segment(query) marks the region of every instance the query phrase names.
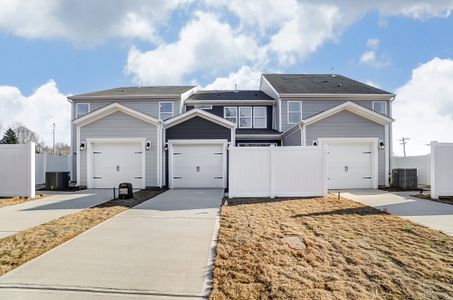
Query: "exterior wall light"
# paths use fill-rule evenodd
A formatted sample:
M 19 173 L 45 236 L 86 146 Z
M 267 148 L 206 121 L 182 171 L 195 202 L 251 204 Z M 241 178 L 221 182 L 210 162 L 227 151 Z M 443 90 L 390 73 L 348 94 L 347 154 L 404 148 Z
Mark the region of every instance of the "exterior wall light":
M 385 145 L 383 141 L 381 139 L 379 142 L 379 147 L 382 151 L 383 150 L 385 149 Z
M 151 143 L 150 142 L 146 142 L 145 149 L 146 147 L 146 151 L 149 151 L 151 146 Z
M 80 145 L 80 151 L 84 151 L 85 147 L 85 143 L 83 141 Z
M 318 146 L 318 141 L 317 140 L 313 140 L 312 144 L 314 145 L 312 146 Z

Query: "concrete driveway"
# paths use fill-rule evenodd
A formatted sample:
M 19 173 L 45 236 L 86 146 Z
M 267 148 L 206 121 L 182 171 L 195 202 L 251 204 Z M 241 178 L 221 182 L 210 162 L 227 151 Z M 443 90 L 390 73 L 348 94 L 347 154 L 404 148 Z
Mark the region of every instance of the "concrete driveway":
M 351 191 L 340 191 L 342 196 L 375 208 L 381 210 L 387 209 L 389 213 L 396 215 L 400 217 L 445 233 L 449 235 L 453 235 L 453 205 L 415 198 L 410 196 L 418 192 L 387 192 L 379 190 L 353 190 Z
M 22 266 L 0 277 L 0 299 L 129 299 L 141 298 L 160 299 L 186 299 L 203 298 L 210 269 L 208 265 L 212 254 L 213 238 L 218 221 L 219 208 L 223 194 L 222 189 L 187 190 L 170 190 L 135 207 L 97 226 L 77 237 Z
M 110 190 L 84 190 L 76 192 L 43 192 L 44 194 L 50 193 L 50 197 L 31 201 L 6 207 L 0 208 L 0 238 L 2 238 L 55 219 L 107 201 L 113 198 L 113 192 Z

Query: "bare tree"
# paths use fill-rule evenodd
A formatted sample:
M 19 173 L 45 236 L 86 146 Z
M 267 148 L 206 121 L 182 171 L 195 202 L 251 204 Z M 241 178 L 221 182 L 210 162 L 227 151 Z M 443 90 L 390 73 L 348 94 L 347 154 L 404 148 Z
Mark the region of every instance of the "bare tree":
M 67 156 L 71 154 L 71 150 L 70 146 L 64 143 L 56 143 L 55 146 L 55 155 L 63 156 Z
M 13 124 L 12 128 L 16 135 L 19 143 L 22 144 L 26 143 L 33 142 L 36 144 L 36 152 L 39 153 L 46 152 L 47 148 L 44 142 L 42 141 L 37 133 L 31 130 L 22 124 L 18 122 Z

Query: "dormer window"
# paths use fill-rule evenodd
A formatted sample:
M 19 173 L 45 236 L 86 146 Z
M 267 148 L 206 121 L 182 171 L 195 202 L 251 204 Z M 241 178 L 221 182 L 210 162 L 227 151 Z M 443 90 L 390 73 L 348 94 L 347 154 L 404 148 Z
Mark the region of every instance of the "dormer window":
M 90 109 L 90 104 L 88 103 L 77 103 L 76 106 L 76 118 L 78 118 L 89 113 Z
M 372 105 L 372 109 L 377 112 L 382 114 L 387 115 L 387 102 L 385 101 L 373 101 Z

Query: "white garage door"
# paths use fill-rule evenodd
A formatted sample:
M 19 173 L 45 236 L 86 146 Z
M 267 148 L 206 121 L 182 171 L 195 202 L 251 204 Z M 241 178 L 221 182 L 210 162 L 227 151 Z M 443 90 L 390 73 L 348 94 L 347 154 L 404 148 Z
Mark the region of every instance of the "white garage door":
M 142 185 L 142 156 L 144 155 L 141 143 L 94 143 L 92 146 L 92 180 L 94 188 L 108 188 L 117 187 L 120 182 L 131 182 L 134 188 L 144 188 Z
M 224 187 L 224 145 L 181 145 L 173 144 L 172 176 L 172 188 L 220 188 Z
M 372 147 L 370 143 L 328 143 L 328 157 L 327 161 L 328 171 L 328 188 L 333 189 L 372 188 Z

